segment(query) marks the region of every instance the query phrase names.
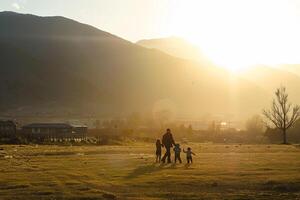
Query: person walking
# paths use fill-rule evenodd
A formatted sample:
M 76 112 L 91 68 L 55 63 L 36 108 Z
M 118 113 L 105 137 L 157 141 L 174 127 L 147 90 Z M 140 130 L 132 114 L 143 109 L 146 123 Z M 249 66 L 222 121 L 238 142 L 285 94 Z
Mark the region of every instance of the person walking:
M 179 163 L 183 163 L 182 162 L 180 155 L 181 151 L 180 144 L 175 144 L 174 150 L 175 156 L 174 160 L 176 164 L 177 161 L 178 159 Z
M 165 163 L 167 157 L 167 162 L 170 163 L 171 163 L 171 148 L 172 148 L 174 144 L 175 146 L 175 140 L 174 142 L 173 136 L 170 129 L 167 129 L 166 133 L 163 135 L 162 142 L 163 145 L 166 150 L 166 151 L 161 161 L 164 163 Z
M 156 144 L 156 162 L 161 162 L 161 153 L 162 145 L 160 139 L 157 139 Z
M 186 152 L 183 148 L 183 152 L 186 153 L 186 157 L 187 161 L 188 164 L 193 163 L 192 155 L 196 155 L 197 154 L 193 153 L 190 147 L 188 147 Z

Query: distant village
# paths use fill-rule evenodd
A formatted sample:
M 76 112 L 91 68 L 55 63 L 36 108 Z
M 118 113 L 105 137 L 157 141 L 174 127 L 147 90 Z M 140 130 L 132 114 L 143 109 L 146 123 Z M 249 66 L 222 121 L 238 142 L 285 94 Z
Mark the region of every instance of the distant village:
M 237 123 L 230 121 L 218 121 L 188 120 L 184 119 L 170 120 L 165 121 L 142 117 L 137 114 L 134 114 L 124 119 L 88 119 L 74 120 L 52 119 L 34 119 L 4 120 L 0 120 L 0 142 L 3 144 L 64 144 L 97 144 L 102 145 L 115 143 L 117 141 L 132 140 L 136 141 L 138 140 L 151 142 L 160 137 L 166 128 L 171 128 L 176 138 L 186 141 L 209 142 L 216 142 L 220 143 L 229 142 L 239 142 L 263 140 L 263 133 L 251 134 L 239 128 Z
M 29 141 L 58 141 L 67 140 L 72 141 L 70 140 L 79 141 L 86 140 L 88 127 L 86 125 L 82 125 L 65 123 L 33 123 L 22 126 L 19 130 L 17 127 L 17 123 L 11 120 L 0 120 L 0 132 L 1 138 L 5 138 L 9 139 L 17 137 L 21 137 L 26 139 Z

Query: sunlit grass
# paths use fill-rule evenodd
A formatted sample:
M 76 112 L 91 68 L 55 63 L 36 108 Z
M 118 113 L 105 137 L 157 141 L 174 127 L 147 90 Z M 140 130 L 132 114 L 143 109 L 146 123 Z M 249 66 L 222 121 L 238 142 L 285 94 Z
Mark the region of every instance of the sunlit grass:
M 0 196 L 7 199 L 100 199 L 111 198 L 115 196 L 119 199 L 209 199 L 221 198 L 233 199 L 243 199 L 248 198 L 267 199 L 300 198 L 300 164 L 300 147 L 289 145 L 224 145 L 202 144 L 189 144 L 197 154 L 192 165 L 180 164 L 169 164 L 163 165 L 154 163 L 153 144 L 139 144 L 134 146 L 73 147 L 46 146 L 4 146 L 1 152 L 0 169 L 1 173 L 0 186 Z

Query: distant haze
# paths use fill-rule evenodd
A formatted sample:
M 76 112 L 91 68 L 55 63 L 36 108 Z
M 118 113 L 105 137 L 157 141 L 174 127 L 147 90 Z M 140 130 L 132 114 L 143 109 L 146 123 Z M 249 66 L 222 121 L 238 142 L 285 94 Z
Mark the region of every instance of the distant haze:
M 141 41 L 135 44 L 120 38 L 112 34 L 64 17 L 41 17 L 10 12 L 1 12 L 0 17 L 0 51 L 1 59 L 0 80 L 1 110 L 3 114 L 13 115 L 66 116 L 100 116 L 104 117 L 125 116 L 133 112 L 147 113 L 150 115 L 167 110 L 176 118 L 197 119 L 217 116 L 222 119 L 244 119 L 255 114 L 260 114 L 262 109 L 270 105 L 270 100 L 275 89 L 282 85 L 286 86 L 292 101 L 296 103 L 300 102 L 299 88 L 300 82 L 296 65 L 288 65 L 273 67 L 262 65 L 256 65 L 238 74 L 234 73 L 216 65 L 212 62 L 194 46 L 179 38 L 167 38 Z M 200 55 L 200 59 L 196 59 L 194 55 Z

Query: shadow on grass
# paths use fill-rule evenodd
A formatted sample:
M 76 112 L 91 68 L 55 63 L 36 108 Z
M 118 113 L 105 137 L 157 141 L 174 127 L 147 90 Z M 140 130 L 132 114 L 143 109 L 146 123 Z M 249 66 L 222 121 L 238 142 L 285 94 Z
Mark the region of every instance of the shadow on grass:
M 283 193 L 294 192 L 299 192 L 300 190 L 300 182 L 294 182 L 282 183 L 274 181 L 267 181 L 267 182 L 263 184 L 261 188 L 264 190 L 270 190 Z
M 140 166 L 136 168 L 129 174 L 125 178 L 129 179 L 134 178 L 136 178 L 140 176 L 153 173 L 159 171 L 167 169 L 175 169 L 176 167 L 176 165 L 174 164 L 148 164 L 150 165 L 146 165 Z
M 28 186 L 30 185 L 19 184 L 13 185 L 15 184 L 2 184 L 1 182 L 0 186 L 0 190 L 7 190 L 22 189 L 30 187 Z

